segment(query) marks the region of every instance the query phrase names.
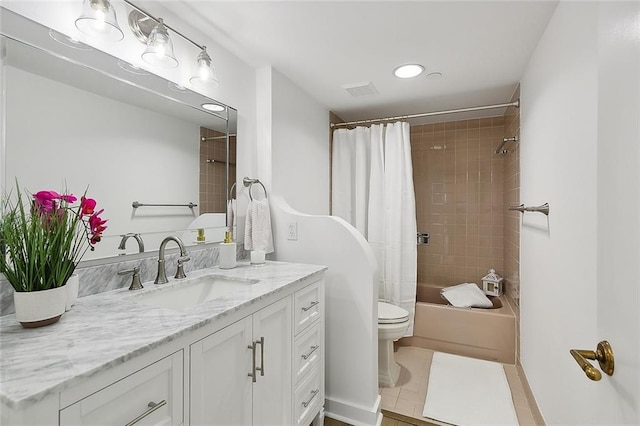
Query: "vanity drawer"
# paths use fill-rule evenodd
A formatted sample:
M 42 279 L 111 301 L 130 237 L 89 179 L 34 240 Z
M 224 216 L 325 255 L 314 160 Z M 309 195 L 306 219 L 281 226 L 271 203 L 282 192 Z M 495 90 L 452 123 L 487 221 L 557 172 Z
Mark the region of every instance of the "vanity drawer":
M 295 330 L 295 335 L 304 330 L 320 317 L 322 304 L 323 303 L 320 282 L 317 282 L 305 288 L 298 291 L 294 294 Z
M 297 338 L 294 345 L 294 376 L 296 384 L 317 365 L 321 362 L 324 349 L 322 345 L 320 322 L 316 322 L 312 327 Z
M 304 379 L 300 385 L 296 388 L 294 400 L 295 425 L 309 425 L 318 412 L 320 408 L 324 403 L 324 396 L 321 384 L 320 371 L 318 368 L 314 368 L 309 376 Z
M 174 425 L 181 425 L 183 421 L 183 352 L 179 351 L 144 368 L 106 387 L 67 407 L 60 411 L 60 425 L 161 425 L 165 426 Z

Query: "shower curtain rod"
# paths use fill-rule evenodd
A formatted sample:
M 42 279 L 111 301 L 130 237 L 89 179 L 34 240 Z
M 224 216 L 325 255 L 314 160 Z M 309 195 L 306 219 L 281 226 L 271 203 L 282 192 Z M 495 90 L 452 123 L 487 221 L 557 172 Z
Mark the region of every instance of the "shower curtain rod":
M 514 106 L 519 109 L 519 100 L 514 101 L 514 102 L 490 105 L 472 107 L 457 109 L 432 112 L 398 116 L 374 119 L 362 120 L 338 123 L 331 123 L 331 127 L 336 127 L 374 123 L 384 121 L 391 121 L 408 119 L 422 117 L 440 115 L 455 113 L 466 112 L 488 109 L 500 108 Z

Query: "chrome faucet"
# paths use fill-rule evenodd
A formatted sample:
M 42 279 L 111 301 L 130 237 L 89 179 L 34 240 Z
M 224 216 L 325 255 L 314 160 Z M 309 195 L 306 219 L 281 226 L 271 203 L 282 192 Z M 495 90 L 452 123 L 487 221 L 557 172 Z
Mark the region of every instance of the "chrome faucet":
M 119 250 L 125 250 L 126 241 L 131 237 L 135 238 L 137 242 L 138 246 L 139 253 L 143 253 L 144 251 L 144 244 L 141 236 L 137 233 L 128 233 L 120 236 L 122 237 L 122 238 L 118 247 Z M 122 256 L 125 253 L 121 253 Z
M 181 239 L 177 237 L 168 236 L 161 242 L 159 250 L 158 270 L 156 278 L 154 282 L 156 284 L 163 284 L 168 282 L 165 269 L 164 253 L 166 245 L 169 241 L 173 241 L 178 244 L 180 251 L 180 256 L 177 262 L 177 270 L 174 278 L 179 279 L 186 277 L 183 267 L 184 263 L 190 260 L 190 257 L 187 257 L 187 252 Z

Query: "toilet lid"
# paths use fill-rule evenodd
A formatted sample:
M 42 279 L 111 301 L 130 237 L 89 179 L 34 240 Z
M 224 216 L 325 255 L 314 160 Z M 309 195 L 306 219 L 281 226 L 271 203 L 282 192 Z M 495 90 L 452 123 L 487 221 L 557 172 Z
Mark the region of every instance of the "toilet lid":
M 378 323 L 383 324 L 388 324 L 399 323 L 407 321 L 409 313 L 404 309 L 398 306 L 389 303 L 383 302 L 378 302 Z

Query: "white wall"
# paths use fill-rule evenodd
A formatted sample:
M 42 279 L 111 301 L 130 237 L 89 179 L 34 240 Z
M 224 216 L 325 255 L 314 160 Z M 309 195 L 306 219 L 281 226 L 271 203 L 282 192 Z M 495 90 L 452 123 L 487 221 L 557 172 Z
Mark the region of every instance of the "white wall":
M 378 389 L 377 291 L 374 284 L 376 262 L 369 244 L 356 229 L 340 218 L 332 216 L 308 215 L 294 211 L 281 196 L 273 196 L 271 204 L 277 260 L 327 265 L 325 298 L 326 302 L 325 312 L 326 342 L 325 353 L 326 403 L 325 408 L 329 417 L 355 425 L 369 425 L 380 424 L 381 418 Z M 287 240 L 286 229 L 289 223 L 296 223 L 298 232 L 298 240 Z
M 275 69 L 272 73 L 273 96 L 272 101 L 272 153 L 273 187 L 274 193 L 282 196 L 298 211 L 314 214 L 329 214 L 329 113 L 327 108 L 320 104 Z
M 257 71 L 258 139 L 256 149 L 258 178 L 266 184 L 270 194 L 275 253 L 268 257 L 275 260 L 321 264 L 328 266 L 326 282 L 326 409 L 329 416 L 355 425 L 369 425 L 381 422 L 377 377 L 377 290 L 374 284 L 375 262 L 368 244 L 354 228 L 338 218 L 320 215 L 328 213 L 329 138 L 328 111 L 274 68 L 264 67 Z M 298 239 L 293 241 L 287 239 L 287 225 L 296 222 Z
M 521 235 L 521 355 L 523 368 L 547 424 L 637 424 L 639 417 L 638 299 L 639 219 L 639 156 L 640 50 L 640 10 L 637 2 L 560 2 L 527 67 L 521 83 L 521 201 L 529 206 L 550 202 L 550 217 L 531 213 L 523 215 Z M 594 350 L 597 341 L 610 339 L 616 355 L 616 372 L 613 377 L 604 376 L 601 382 L 590 382 L 568 352 L 573 348 Z

